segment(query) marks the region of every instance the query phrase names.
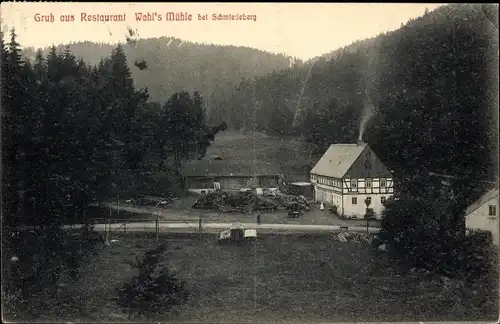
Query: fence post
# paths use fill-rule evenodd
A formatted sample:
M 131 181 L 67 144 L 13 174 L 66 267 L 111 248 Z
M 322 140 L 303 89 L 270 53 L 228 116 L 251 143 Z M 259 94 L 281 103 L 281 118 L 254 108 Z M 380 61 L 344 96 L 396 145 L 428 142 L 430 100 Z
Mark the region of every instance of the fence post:
M 201 206 L 202 208 L 200 212 L 199 225 L 200 241 L 202 240 L 203 224 L 202 225 L 204 213 L 204 205 L 202 201 L 202 206 Z
M 203 212 L 204 211 L 200 212 L 199 225 L 199 233 L 201 234 L 203 230 L 202 229 L 202 222 L 203 216 Z
M 109 212 L 110 216 L 109 217 L 107 220 L 105 218 L 105 226 L 106 238 L 106 242 L 109 242 L 110 223 L 110 218 L 111 220 L 112 211 L 110 207 Z
M 159 235 L 159 216 L 157 211 L 156 213 L 156 243 L 158 243 Z

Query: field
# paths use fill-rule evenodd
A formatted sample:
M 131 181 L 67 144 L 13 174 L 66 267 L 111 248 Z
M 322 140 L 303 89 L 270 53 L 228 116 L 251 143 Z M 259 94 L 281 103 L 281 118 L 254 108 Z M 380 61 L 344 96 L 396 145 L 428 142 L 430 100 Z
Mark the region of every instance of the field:
M 259 132 L 245 134 L 237 132 L 223 132 L 215 135 L 215 140 L 209 148 L 207 152 L 207 156 L 219 155 L 225 159 L 240 160 L 254 159 L 269 162 L 277 161 L 300 160 L 306 160 L 310 158 L 307 149 L 306 143 L 297 138 L 281 138 L 269 136 Z
M 223 132 L 215 136 L 215 140 L 209 148 L 207 152 L 207 157 L 216 156 L 220 156 L 224 159 L 238 160 L 242 161 L 257 160 L 274 163 L 279 166 L 285 174 L 293 176 L 293 181 L 308 181 L 308 173 L 316 161 L 314 157 L 310 156 L 308 146 L 305 142 L 298 138 L 281 138 L 269 136 L 261 133 L 252 133 L 244 134 L 236 132 Z
M 498 310 L 493 283 L 462 284 L 454 280 L 447 281 L 436 275 L 397 268 L 383 254 L 357 242 L 342 243 L 334 240 L 326 234 L 261 235 L 257 243 L 241 246 L 221 246 L 215 242 L 215 236 L 206 234 L 201 238 L 194 234 L 170 234 L 159 239 L 169 245 L 167 265 L 188 283 L 190 294 L 188 302 L 178 309 L 177 315 L 163 315 L 154 319 L 159 321 L 224 322 L 254 322 L 287 321 L 315 322 L 322 321 L 383 321 L 492 320 L 497 317 Z M 154 246 L 154 240 L 146 234 L 113 237 L 119 241 L 106 248 L 85 267 L 84 274 L 78 283 L 69 283 L 75 294 L 80 295 L 81 307 L 85 314 L 78 316 L 78 320 L 107 321 L 128 321 L 111 300 L 117 289 L 136 272 L 128 263 Z

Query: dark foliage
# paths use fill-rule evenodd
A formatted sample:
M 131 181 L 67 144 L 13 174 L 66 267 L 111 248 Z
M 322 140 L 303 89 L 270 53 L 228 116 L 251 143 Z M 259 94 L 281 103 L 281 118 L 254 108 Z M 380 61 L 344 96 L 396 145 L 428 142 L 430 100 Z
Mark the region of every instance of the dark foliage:
M 15 32 L 11 31 L 9 44 L 4 44 L 3 33 L 1 38 L 2 156 L 3 175 L 2 182 L 2 228 L 4 295 L 7 307 L 6 314 L 24 316 L 31 313 L 35 317 L 54 308 L 61 300 L 63 292 L 59 291 L 57 283 L 65 275 L 77 281 L 80 266 L 98 247 L 102 239 L 89 225 L 88 208 L 91 203 L 103 200 L 116 191 L 115 180 L 123 174 L 150 174 L 155 164 L 164 163 L 165 155 L 175 152 L 176 164 L 171 164 L 177 171 L 179 163 L 193 156 L 203 155 L 217 132 L 225 128 L 224 123 L 215 127 L 206 126 L 201 94 L 195 93 L 192 100 L 185 92 L 171 97 L 187 99 L 168 103 L 163 111 L 160 105 L 146 102 L 149 97 L 147 89 L 136 89 L 123 47 L 119 45 L 95 66 L 88 65 L 82 60 L 77 60 L 68 47 L 60 53 L 54 46 L 44 58 L 40 50 L 32 61 L 22 59 Z M 72 235 L 63 231 L 62 225 L 69 223 L 87 224 L 81 231 Z M 65 306 L 77 309 L 75 298 Z M 65 309 L 61 308 L 62 315 L 70 313 Z M 177 133 L 164 131 L 175 128 Z M 10 262 L 11 257 L 18 261 Z
M 119 291 L 119 296 L 116 300 L 117 304 L 125 309 L 123 311 L 128 313 L 130 318 L 135 315 L 144 316 L 150 319 L 155 315 L 167 313 L 175 306 L 179 305 L 188 299 L 188 294 L 185 283 L 172 274 L 166 266 L 160 264 L 164 259 L 164 254 L 167 247 L 163 244 L 147 252 L 144 257 L 136 260 L 134 267 L 138 269 L 138 275 L 134 277 L 131 281 L 125 284 Z
M 165 37 L 145 39 L 137 39 L 137 32 L 128 30 L 125 36 L 126 43 L 123 47 L 127 58 L 130 62 L 145 60 L 149 69 L 135 69 L 131 71 L 136 85 L 141 88 L 148 87 L 153 102 L 166 102 L 170 97 L 172 93 L 183 91 L 199 91 L 207 96 L 207 107 L 212 108 L 216 102 L 211 100 L 218 96 L 227 97 L 231 96 L 231 88 L 238 84 L 242 78 L 252 78 L 257 75 L 263 75 L 289 66 L 289 58 L 283 55 L 277 55 L 245 47 L 241 47 L 194 43 L 170 37 Z M 90 64 L 98 64 L 100 60 L 106 58 L 113 49 L 113 45 L 88 42 L 80 42 L 67 45 L 76 57 L 81 57 Z M 35 50 L 28 48 L 23 50 L 23 54 L 30 59 L 35 57 Z M 213 121 L 213 124 L 217 124 L 227 119 L 222 117 Z M 48 54 L 49 49 L 45 48 L 42 53 Z M 64 49 L 65 45 L 61 45 L 57 50 Z
M 9 233 L 10 237 L 3 237 L 2 274 L 3 281 L 2 294 L 3 305 L 6 316 L 12 320 L 22 320 L 29 316 L 36 318 L 52 311 L 58 309 L 61 315 L 66 316 L 74 315 L 79 308 L 77 298 L 68 298 L 61 295 L 60 287 L 58 282 L 61 277 L 65 276 L 74 281 L 79 279 L 79 267 L 86 262 L 90 256 L 96 253 L 103 242 L 103 238 L 89 227 L 85 227 L 79 232 L 70 233 L 54 228 L 43 232 L 32 230 L 20 230 Z
M 243 79 L 230 96 L 216 96 L 217 105 L 210 115 L 211 120 L 227 119 L 229 128 L 244 129 L 255 129 L 273 134 L 302 134 L 315 152 L 321 155 L 331 143 L 354 143 L 360 134 L 361 120 L 367 120 L 363 137 L 390 168 L 405 177 L 429 171 L 481 180 L 492 179 L 496 174 L 495 166 L 498 161 L 498 144 L 496 84 L 490 72 L 497 68 L 498 38 L 497 13 L 494 5 L 460 5 L 442 6 L 417 19 L 412 19 L 399 29 L 365 41 L 359 41 L 326 57 L 253 79 Z M 469 187 L 455 188 L 466 196 L 475 195 L 480 182 L 471 182 Z
M 464 243 L 464 252 L 465 258 L 464 262 L 460 265 L 462 270 L 463 271 L 473 278 L 478 277 L 484 274 L 498 271 L 497 268 L 497 259 L 494 255 L 498 252 L 493 248 L 491 232 L 476 230 L 470 232 Z
M 148 66 L 146 61 L 143 60 L 137 61 L 138 60 L 134 61 L 134 64 L 138 69 L 142 71 L 143 70 L 147 69 Z
M 450 276 L 474 279 L 491 272 L 493 268 L 493 252 L 491 234 L 480 232 L 465 236 L 464 215 L 456 215 L 452 208 L 452 204 L 449 200 L 428 197 L 410 199 L 404 198 L 387 202 L 383 215 L 380 234 L 381 239 L 389 243 L 391 253 L 396 259 L 409 266 L 424 268 L 428 270 Z

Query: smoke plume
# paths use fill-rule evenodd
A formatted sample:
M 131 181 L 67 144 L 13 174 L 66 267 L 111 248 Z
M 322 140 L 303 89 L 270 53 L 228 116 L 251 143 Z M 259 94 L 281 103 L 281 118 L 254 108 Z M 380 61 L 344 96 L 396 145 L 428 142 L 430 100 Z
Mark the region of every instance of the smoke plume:
M 364 97 L 363 108 L 360 120 L 358 141 L 362 141 L 363 137 L 367 124 L 371 118 L 375 115 L 376 111 L 374 104 L 374 93 L 377 76 L 377 71 L 379 55 L 378 49 L 374 48 L 374 52 L 368 54 L 369 56 L 368 64 L 365 79 L 365 90 Z
M 375 113 L 375 107 L 372 102 L 371 98 L 367 95 L 365 95 L 364 101 L 364 105 L 360 121 L 358 141 L 362 141 L 363 135 L 368 121 L 372 118 Z

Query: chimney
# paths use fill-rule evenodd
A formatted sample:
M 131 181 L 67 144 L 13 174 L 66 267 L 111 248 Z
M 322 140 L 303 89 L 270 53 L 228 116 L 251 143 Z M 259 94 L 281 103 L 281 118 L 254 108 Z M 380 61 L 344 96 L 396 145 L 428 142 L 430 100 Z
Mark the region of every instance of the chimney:
M 358 140 L 357 143 L 358 147 L 360 145 L 362 145 L 364 144 L 363 140 Z

